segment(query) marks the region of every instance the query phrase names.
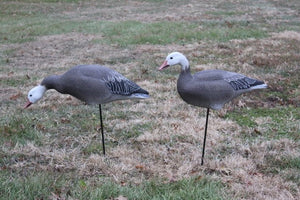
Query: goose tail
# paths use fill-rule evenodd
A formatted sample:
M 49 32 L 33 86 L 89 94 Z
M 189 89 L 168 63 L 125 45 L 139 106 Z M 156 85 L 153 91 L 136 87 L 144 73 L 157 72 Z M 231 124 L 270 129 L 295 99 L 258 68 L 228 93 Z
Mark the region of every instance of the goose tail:
M 131 98 L 142 99 L 150 98 L 150 95 L 149 94 L 141 93 L 135 93 L 130 95 Z
M 256 85 L 251 87 L 252 90 L 260 89 L 264 89 L 268 87 L 268 85 L 264 83 L 262 84 Z

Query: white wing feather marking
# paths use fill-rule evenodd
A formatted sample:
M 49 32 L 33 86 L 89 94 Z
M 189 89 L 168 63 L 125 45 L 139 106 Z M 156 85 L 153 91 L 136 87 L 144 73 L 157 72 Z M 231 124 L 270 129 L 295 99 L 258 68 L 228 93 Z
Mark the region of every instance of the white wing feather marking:
M 123 76 L 120 74 L 116 72 L 113 72 L 110 76 L 109 75 L 105 81 L 106 86 L 110 89 L 112 93 L 122 95 L 130 95 L 140 89 L 140 87 L 136 84 Z

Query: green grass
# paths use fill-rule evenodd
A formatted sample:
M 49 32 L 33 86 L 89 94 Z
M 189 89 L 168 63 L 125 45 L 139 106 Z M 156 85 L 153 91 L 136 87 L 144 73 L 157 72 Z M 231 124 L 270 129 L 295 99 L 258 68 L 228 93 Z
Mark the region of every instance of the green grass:
M 24 3 L 75 3 L 80 1 L 78 0 L 14 0 L 15 2 Z
M 250 25 L 245 22 L 233 22 L 234 27 L 228 27 L 224 21 L 193 21 L 189 23 L 183 22 L 174 22 L 170 21 L 152 22 L 148 23 L 130 20 L 118 22 L 90 20 L 75 20 L 70 17 L 62 15 L 55 15 L 56 9 L 63 11 L 63 8 L 68 8 L 66 4 L 59 5 L 54 3 L 41 10 L 39 4 L 24 4 L 20 5 L 16 4 L 3 4 L 4 11 L 0 15 L 0 43 L 21 43 L 34 40 L 40 36 L 74 32 L 96 34 L 101 34 L 104 36 L 103 40 L 97 40 L 102 43 L 117 44 L 124 47 L 129 45 L 150 44 L 184 44 L 192 42 L 196 42 L 202 40 L 209 40 L 222 42 L 226 42 L 232 39 L 262 38 L 267 36 L 267 32 L 256 25 Z M 219 15 L 235 15 L 232 11 L 219 13 Z M 63 1 L 50 0 L 42 2 L 75 2 L 73 1 Z M 38 1 L 28 1 L 31 2 L 40 2 Z
M 263 165 L 259 167 L 261 172 L 266 173 L 277 174 L 285 170 L 289 170 L 292 169 L 300 171 L 300 158 L 296 157 L 292 158 L 294 157 L 283 156 L 279 157 L 274 155 L 267 155 L 264 160 L 264 164 Z
M 223 16 L 221 17 L 228 16 L 238 16 L 244 14 L 243 12 L 230 10 L 229 11 L 227 10 L 221 10 L 217 11 L 210 11 L 205 14 L 207 14 L 217 16 Z
M 29 141 L 33 142 L 37 145 L 40 145 L 41 140 L 43 139 L 43 135 L 47 135 L 51 136 L 56 137 L 57 131 L 61 131 L 63 135 L 68 136 L 68 135 L 76 137 L 77 136 L 87 135 L 93 132 L 97 132 L 96 128 L 99 126 L 99 120 L 98 111 L 96 106 L 92 106 L 82 105 L 76 107 L 68 105 L 61 105 L 57 103 L 53 103 L 54 109 L 52 109 L 49 107 L 39 110 L 40 109 L 32 109 L 18 110 L 18 116 L 14 113 L 8 113 L 5 118 L 1 118 L 0 123 L 0 128 L 2 135 L 0 140 L 0 144 L 2 144 L 6 141 L 10 141 L 14 144 L 19 143 L 24 144 Z M 37 105 L 32 105 L 31 108 L 32 108 Z
M 131 138 L 135 138 L 142 134 L 146 131 L 147 131 L 151 130 L 152 126 L 150 123 L 146 123 L 142 122 L 134 125 L 129 128 L 131 129 L 126 130 L 122 129 L 118 130 L 114 130 L 115 134 L 115 137 L 119 139 L 118 140 L 122 141 L 126 141 Z
M 11 87 L 16 87 L 20 85 L 20 84 L 23 85 L 28 81 L 28 78 L 25 76 L 21 77 L 12 79 L 10 77 L 4 78 L 0 80 L 1 85 L 5 85 Z
M 103 152 L 102 147 L 102 143 L 101 145 L 100 141 L 94 141 L 92 142 L 86 147 L 82 150 L 84 154 L 88 155 L 93 154 L 101 154 L 103 153 L 102 150 Z
M 113 43 L 125 47 L 129 45 L 150 44 L 170 44 L 174 43 L 178 44 L 182 44 L 204 40 L 208 40 L 224 42 L 234 39 L 261 38 L 267 36 L 267 32 L 256 27 L 249 27 L 246 25 L 240 25 L 230 28 L 221 23 L 217 27 L 210 24 L 203 24 L 204 28 L 199 30 L 198 23 L 172 22 L 165 21 L 150 23 L 146 23 L 135 21 L 110 22 L 90 21 L 77 21 L 65 19 L 60 19 L 42 14 L 37 16 L 19 17 L 7 21 L 3 20 L 0 24 L 0 33 L 1 43 L 20 43 L 34 40 L 39 36 L 75 32 L 97 34 L 104 34 L 104 40 L 98 40 L 98 42 Z
M 90 182 L 87 180 L 78 178 L 72 179 L 69 174 L 58 176 L 54 174 L 37 173 L 35 174 L 29 173 L 29 176 L 22 176 L 24 177 L 2 171 L 0 173 L 0 191 L 1 195 L 0 199 L 6 200 L 15 199 L 13 200 L 24 199 L 48 199 L 55 196 L 62 198 L 75 199 L 88 199 L 92 200 L 116 198 L 120 196 L 124 196 L 130 200 L 137 199 L 144 200 L 157 199 L 168 199 L 173 200 L 178 199 L 205 199 L 216 200 L 227 199 L 224 191 L 225 187 L 222 183 L 205 178 L 198 177 L 196 178 L 185 179 L 173 182 L 165 182 L 161 180 L 156 180 L 148 181 L 136 186 L 129 184 L 121 185 L 108 181 L 104 181 L 102 177 L 96 178 L 97 180 Z
M 0 130 L 2 135 L 0 140 L 0 144 L 2 144 L 6 141 L 8 141 L 14 144 L 19 143 L 23 144 L 27 142 L 28 141 L 36 141 L 34 142 L 38 144 L 40 143 L 41 135 L 41 130 L 39 130 L 39 124 L 37 119 L 29 116 L 25 114 L 20 114 L 18 115 L 7 115 L 5 119 L 1 119 L 0 123 L 1 127 Z
M 109 23 L 107 27 L 103 30 L 105 37 L 109 38 L 110 42 L 120 44 L 118 45 L 124 46 L 134 44 L 167 44 L 176 43 L 182 44 L 204 40 L 211 40 L 215 41 L 224 42 L 234 39 L 261 38 L 266 36 L 266 32 L 257 28 L 240 25 L 236 27 L 232 28 L 227 27 L 223 24 L 219 24 L 217 27 L 210 24 L 203 24 L 204 28 L 200 30 L 198 28 L 199 25 L 196 23 L 190 23 L 190 24 L 179 22 L 166 22 L 144 23 L 133 21 L 124 21 L 126 22 L 113 23 Z
M 299 168 L 297 169 L 292 169 L 287 171 L 283 173 L 282 174 L 282 175 L 286 181 L 290 181 L 296 183 L 297 186 L 300 187 L 300 175 L 299 170 L 300 172 Z
M 272 175 L 276 174 L 280 174 L 282 178 L 283 178 L 287 181 L 291 181 L 300 186 L 300 158 L 298 157 L 283 156 L 279 157 L 274 155 L 269 155 L 265 157 L 264 162 L 263 164 L 259 164 L 258 169 L 261 172 L 265 174 L 272 174 Z
M 295 140 L 300 140 L 299 129 L 300 115 L 300 111 L 299 107 L 290 106 L 291 107 L 262 108 L 250 109 L 244 109 L 236 110 L 232 112 L 228 112 L 225 117 L 233 120 L 237 122 L 240 126 L 245 127 L 257 128 L 258 124 L 254 121 L 259 117 L 269 117 L 273 120 L 262 125 L 266 131 L 262 133 L 258 133 L 258 135 L 262 135 L 263 137 L 270 138 L 276 138 L 287 137 L 292 138 Z
M 285 157 L 280 158 L 282 159 L 276 160 L 276 162 L 272 162 L 271 166 L 278 168 L 280 170 L 290 169 L 293 168 L 299 170 L 300 170 L 300 159 L 299 157 L 293 158 Z

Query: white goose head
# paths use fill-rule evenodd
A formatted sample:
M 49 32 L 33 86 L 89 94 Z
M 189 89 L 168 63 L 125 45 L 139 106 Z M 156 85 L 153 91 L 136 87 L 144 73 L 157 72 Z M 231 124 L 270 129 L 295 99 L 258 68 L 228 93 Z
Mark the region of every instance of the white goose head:
M 181 65 L 183 71 L 184 70 L 185 70 L 189 68 L 189 63 L 187 59 L 182 53 L 177 52 L 173 52 L 169 54 L 166 58 L 166 59 L 160 67 L 159 70 L 161 70 L 170 66 L 177 65 L 177 64 Z
M 31 89 L 28 93 L 28 101 L 24 108 L 26 108 L 30 106 L 31 104 L 35 103 L 42 98 L 46 90 L 47 90 L 45 86 L 41 85 L 39 85 Z

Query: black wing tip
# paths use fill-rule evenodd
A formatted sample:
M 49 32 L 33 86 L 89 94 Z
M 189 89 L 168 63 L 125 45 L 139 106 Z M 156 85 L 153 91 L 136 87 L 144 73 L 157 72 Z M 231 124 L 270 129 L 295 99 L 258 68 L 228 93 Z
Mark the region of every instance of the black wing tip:
M 251 87 L 265 84 L 264 81 L 258 80 L 257 79 L 245 78 L 245 79 L 249 84 Z
M 149 95 L 149 92 L 141 88 L 138 89 L 140 90 L 136 90 L 135 93 L 140 93 L 144 94 Z
M 255 88 L 257 86 L 264 85 L 266 84 L 262 81 L 256 79 L 248 78 L 250 77 L 245 77 L 240 79 L 228 82 L 230 83 L 230 84 L 234 89 L 235 90 L 240 90 L 252 88 Z
M 106 82 L 106 86 L 110 89 L 112 93 L 122 95 L 128 95 L 137 94 L 137 93 L 149 95 L 149 92 L 143 89 L 135 83 L 131 81 L 127 80 L 119 80 L 121 81 L 113 80 L 115 81 L 110 81 Z

